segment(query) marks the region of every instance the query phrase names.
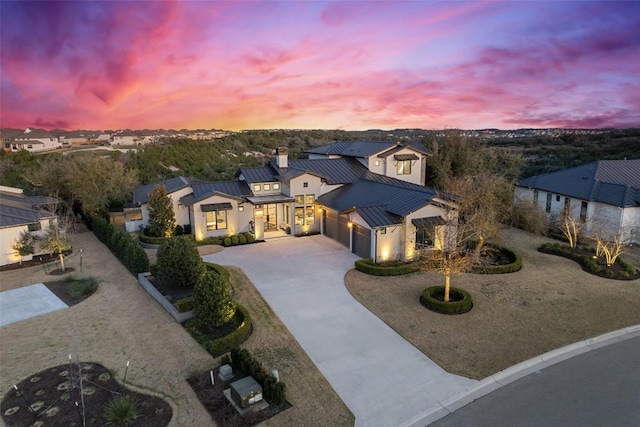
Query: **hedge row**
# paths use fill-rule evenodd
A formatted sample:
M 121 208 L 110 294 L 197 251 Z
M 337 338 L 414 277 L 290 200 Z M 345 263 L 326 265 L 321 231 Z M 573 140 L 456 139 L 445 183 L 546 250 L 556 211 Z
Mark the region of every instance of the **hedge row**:
M 394 276 L 407 274 L 419 271 L 419 266 L 415 263 L 388 264 L 388 265 L 375 264 L 372 258 L 365 258 L 355 262 L 355 268 L 364 273 L 377 276 Z
M 204 239 L 197 242 L 197 245 L 215 245 L 232 246 L 248 244 L 255 243 L 255 239 L 254 234 L 247 232 L 236 235 L 215 237 L 209 237 Z
M 493 245 L 493 249 L 498 250 L 501 256 L 509 260 L 509 264 L 497 265 L 484 265 L 473 268 L 473 273 L 484 274 L 504 274 L 519 271 L 522 267 L 522 256 L 517 252 L 504 246 Z
M 105 244 L 111 251 L 125 266 L 132 274 L 136 275 L 140 273 L 149 271 L 149 258 L 144 250 L 131 235 L 124 230 L 111 224 L 101 217 L 97 217 L 92 220 L 91 226 L 93 232 L 99 240 Z
M 539 252 L 561 256 L 572 260 L 580 264 L 583 270 L 602 277 L 620 279 L 634 279 L 637 274 L 636 269 L 633 265 L 626 263 L 622 258 L 618 257 L 615 262 L 625 270 L 620 274 L 624 277 L 617 276 L 614 271 L 610 269 L 605 269 L 599 265 L 597 261 L 594 259 L 595 249 L 583 246 L 580 250 L 589 252 L 586 254 L 582 254 L 575 252 L 567 245 L 556 243 L 545 243 L 538 248 Z
M 445 302 L 440 299 L 444 294 L 444 286 L 427 287 L 421 294 L 420 301 L 422 305 L 432 311 L 444 314 L 460 314 L 465 313 L 471 310 L 473 306 L 471 295 L 467 292 L 458 288 L 450 287 L 450 302 Z
M 236 329 L 231 333 L 221 338 L 213 339 L 200 331 L 196 319 L 191 319 L 185 322 L 185 328 L 199 344 L 209 352 L 212 356 L 217 357 L 229 351 L 233 348 L 238 346 L 248 338 L 252 331 L 252 323 L 248 312 L 244 307 L 237 305 L 235 314 L 233 319 Z
M 265 399 L 270 403 L 276 405 L 280 405 L 284 403 L 286 399 L 285 390 L 286 388 L 284 383 L 275 379 L 271 374 L 266 373 L 260 362 L 253 357 L 248 350 L 237 348 L 231 349 L 231 361 L 233 366 L 238 370 L 254 378 L 262 386 Z

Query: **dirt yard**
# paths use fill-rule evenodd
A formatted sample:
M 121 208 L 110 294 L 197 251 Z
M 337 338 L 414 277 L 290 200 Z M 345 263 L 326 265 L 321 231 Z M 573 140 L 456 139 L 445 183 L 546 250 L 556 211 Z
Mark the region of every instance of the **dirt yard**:
M 156 394 L 166 399 L 175 412 L 170 426 L 209 426 L 213 423 L 185 379 L 193 373 L 211 369 L 219 364 L 138 285 L 137 281 L 91 232 L 82 232 L 73 236 L 74 252 L 66 259 L 66 265 L 74 269 L 74 277 L 94 276 L 100 279 L 97 293 L 76 306 L 5 326 L 0 329 L 0 391 L 3 395 L 14 384 L 34 373 L 67 362 L 70 353 L 74 360 L 97 362 L 111 370 L 117 379 L 122 380 L 127 361 L 131 363 L 127 375 L 127 386 L 132 385 L 139 390 Z M 270 369 L 277 368 L 288 387 L 288 398 L 293 407 L 269 421 L 268 425 L 299 425 L 338 426 L 353 425 L 353 416 L 252 285 L 239 271 L 232 271 L 237 300 L 248 308 L 256 325 L 253 336 L 244 344 Z M 0 272 L 0 291 L 48 281 L 60 280 L 61 276 L 48 275 L 42 267 Z M 80 266 L 80 249 L 83 249 L 82 272 Z M 207 250 L 218 249 L 202 247 Z
M 524 268 L 518 272 L 504 275 L 463 274 L 452 277 L 452 286 L 463 288 L 472 294 L 475 306 L 469 313 L 461 315 L 442 315 L 427 310 L 420 305 L 419 298 L 424 287 L 444 284 L 444 278 L 437 273 L 425 272 L 393 277 L 373 277 L 351 269 L 345 277 L 346 286 L 356 298 L 374 313 L 433 360 L 449 371 L 472 378 L 480 379 L 535 356 L 562 346 L 611 331 L 640 323 L 640 281 L 619 281 L 601 278 L 582 271 L 578 264 L 565 258 L 539 253 L 535 248 L 550 239 L 534 236 L 512 228 L 504 233 L 500 243 L 522 252 Z M 640 261 L 633 248 L 625 259 L 640 267 Z

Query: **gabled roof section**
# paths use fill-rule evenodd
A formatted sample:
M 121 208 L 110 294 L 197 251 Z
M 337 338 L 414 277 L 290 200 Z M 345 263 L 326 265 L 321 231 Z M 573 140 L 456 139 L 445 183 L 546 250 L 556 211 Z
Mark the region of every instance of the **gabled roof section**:
M 189 186 L 192 181 L 184 177 L 177 177 L 155 183 L 140 186 L 134 190 L 133 199 L 133 204 L 142 204 L 147 202 L 148 200 L 149 193 L 154 189 L 156 185 L 165 185 L 167 194 L 169 194 Z
M 364 220 L 372 227 L 382 227 L 402 224 L 402 217 L 390 213 L 385 210 L 383 206 L 365 206 L 357 209 L 357 211 Z
M 365 207 L 365 215 L 369 215 L 367 222 L 372 221 L 372 226 L 381 226 L 397 224 L 397 218 L 405 216 L 431 203 L 437 194 L 434 189 L 409 183 L 392 178 L 380 176 L 369 172 L 360 180 L 352 184 L 345 185 L 317 198 L 318 203 L 340 212 L 355 208 L 359 212 Z M 382 218 L 381 211 L 384 211 L 387 217 L 384 221 L 375 217 Z
M 335 143 L 310 149 L 304 152 L 308 154 L 331 155 L 337 155 L 347 157 L 367 158 L 372 156 L 378 154 L 378 157 L 385 157 L 404 148 L 410 148 L 424 155 L 431 155 L 430 151 L 425 147 L 418 143 L 411 143 L 405 144 L 387 141 L 354 141 L 356 142 L 345 141 L 335 142 Z
M 202 181 L 194 181 L 191 185 L 193 191 L 194 192 L 181 198 L 180 201 L 184 206 L 190 206 L 192 204 L 216 195 L 228 196 L 233 198 L 240 199 L 244 197 L 253 195 L 248 185 L 243 181 L 220 181 L 216 182 Z
M 265 182 L 274 182 L 278 181 L 278 174 L 276 170 L 270 166 L 262 166 L 260 167 L 250 167 L 240 168 L 240 169 L 237 175 L 238 177 L 241 173 L 245 180 L 250 183 Z
M 526 178 L 519 181 L 518 186 L 531 188 L 589 201 L 594 201 L 621 207 L 640 206 L 640 159 L 636 160 L 603 160 L 572 168 Z
M 336 159 L 323 159 L 311 160 L 307 159 L 295 160 L 289 160 L 288 164 L 289 174 L 299 172 L 312 174 L 323 178 L 331 185 L 352 183 L 357 181 L 368 172 L 367 168 L 354 159 L 346 158 L 340 158 Z
M 24 196 L 23 201 L 15 197 L 3 197 L 9 193 L 0 192 L 0 224 L 0 228 L 5 228 L 21 226 L 38 222 L 42 219 L 55 218 L 56 214 L 41 208 L 36 204 L 32 203 L 29 196 Z M 15 196 L 18 194 L 9 194 L 9 196 Z M 57 199 L 47 198 L 57 201 Z

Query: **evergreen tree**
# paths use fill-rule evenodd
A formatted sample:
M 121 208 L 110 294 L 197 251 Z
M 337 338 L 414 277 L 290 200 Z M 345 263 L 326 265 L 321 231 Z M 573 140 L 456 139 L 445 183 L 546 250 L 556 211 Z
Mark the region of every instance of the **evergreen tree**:
M 149 193 L 148 207 L 149 211 L 149 235 L 156 237 L 170 237 L 173 233 L 175 229 L 175 215 L 173 209 L 172 199 L 168 196 L 164 185 L 156 185 L 154 189 Z

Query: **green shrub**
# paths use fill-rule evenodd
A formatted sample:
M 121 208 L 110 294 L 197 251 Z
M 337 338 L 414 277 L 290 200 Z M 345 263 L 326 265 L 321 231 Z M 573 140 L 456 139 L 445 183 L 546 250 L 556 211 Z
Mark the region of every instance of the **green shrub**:
M 235 315 L 233 321 L 238 327 L 231 333 L 224 337 L 216 339 L 212 339 L 200 331 L 198 323 L 195 318 L 190 320 L 185 323 L 185 327 L 195 340 L 215 358 L 229 351 L 233 348 L 238 346 L 248 338 L 252 331 L 252 322 L 249 314 L 244 307 L 237 305 Z
M 182 225 L 176 225 L 174 232 L 175 237 L 176 236 L 180 236 L 185 234 L 184 231 L 184 229 Z
M 70 296 L 75 300 L 83 299 L 93 294 L 97 290 L 98 284 L 98 280 L 92 277 L 83 279 L 77 279 L 70 277 L 65 280 L 67 284 L 67 288 Z
M 225 237 L 223 240 L 223 245 L 226 247 L 231 246 L 231 238 L 229 237 Z
M 218 264 L 208 262 L 204 264 L 207 268 L 215 270 L 227 283 L 230 283 L 230 274 L 228 269 Z
M 247 243 L 247 239 L 245 235 L 243 234 L 242 234 L 238 236 L 238 244 L 243 245 Z
M 149 267 L 149 271 L 151 275 L 156 276 L 157 276 L 157 272 L 158 268 L 157 269 L 157 264 L 151 264 Z
M 126 267 L 129 271 L 135 275 L 149 270 L 149 262 L 147 254 L 141 246 L 125 231 L 108 223 L 103 217 L 95 217 L 92 222 L 92 229 L 94 233 Z
M 247 243 L 253 243 L 255 242 L 255 238 L 253 234 L 247 233 L 246 235 Z
M 193 295 L 193 305 L 194 317 L 200 325 L 222 326 L 233 318 L 236 308 L 235 304 L 231 298 L 229 281 L 224 278 L 213 269 L 207 268 L 203 274 L 201 274 L 195 285 Z
M 391 264 L 387 265 L 375 264 L 372 258 L 365 258 L 355 262 L 355 268 L 364 273 L 377 276 L 394 276 L 407 274 L 419 271 L 419 268 L 417 264 L 412 262 L 408 263 Z
M 248 375 L 253 377 L 256 381 L 262 385 L 264 395 L 266 400 L 275 405 L 280 405 L 284 403 L 286 399 L 286 388 L 284 383 L 275 379 L 270 373 L 267 373 L 258 360 L 253 357 L 247 349 L 236 348 L 231 349 L 230 353 L 231 357 L 231 362 L 234 368 Z
M 105 416 L 108 421 L 108 425 L 117 426 L 125 426 L 132 425 L 136 419 L 140 416 L 140 412 L 138 408 L 136 399 L 130 395 L 120 395 L 115 397 L 109 402 L 105 411 Z
M 204 264 L 201 259 L 194 241 L 187 236 L 177 236 L 166 240 L 160 247 L 157 252 L 157 262 L 158 268 L 157 277 L 164 285 L 172 287 L 193 287 L 202 273 Z
M 193 310 L 193 296 L 189 296 L 178 300 L 174 303 L 174 305 L 178 311 L 178 312 L 183 313 Z
M 234 235 L 235 236 L 231 236 L 231 245 L 235 246 L 238 245 L 239 241 L 239 240 L 238 236 Z
M 450 287 L 450 302 L 444 302 L 437 297 L 444 295 L 444 286 L 427 287 L 422 293 L 420 300 L 422 305 L 432 311 L 444 314 L 460 314 L 465 313 L 471 310 L 473 306 L 471 295 L 467 292 L 458 288 Z
M 507 260 L 508 264 L 496 265 L 484 265 L 473 268 L 473 273 L 484 274 L 504 274 L 519 271 L 522 267 L 522 257 L 520 253 L 506 247 L 496 245 L 492 245 L 495 250 L 499 251 L 500 256 Z
M 183 226 L 184 234 L 187 235 L 191 235 L 192 233 L 192 229 L 191 224 L 186 224 Z
M 155 237 L 147 235 L 143 230 L 139 234 L 139 240 L 143 242 L 149 244 L 156 245 L 160 245 L 170 238 L 162 237 Z
M 289 226 L 287 226 L 285 230 L 286 234 L 291 234 L 291 227 Z

